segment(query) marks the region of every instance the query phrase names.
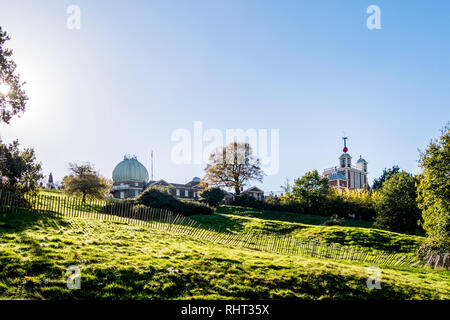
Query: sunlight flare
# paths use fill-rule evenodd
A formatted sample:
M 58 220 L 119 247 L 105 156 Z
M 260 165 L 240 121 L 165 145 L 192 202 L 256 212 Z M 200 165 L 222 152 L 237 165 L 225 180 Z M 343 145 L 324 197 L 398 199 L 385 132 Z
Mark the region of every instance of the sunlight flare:
M 11 88 L 10 87 L 7 83 L 0 83 L 0 94 L 1 94 L 5 96 L 9 94 Z

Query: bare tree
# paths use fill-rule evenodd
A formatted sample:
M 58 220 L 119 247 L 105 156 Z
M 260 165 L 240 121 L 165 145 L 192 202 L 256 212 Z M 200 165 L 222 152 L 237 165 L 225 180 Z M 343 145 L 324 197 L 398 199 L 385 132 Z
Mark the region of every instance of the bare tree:
M 234 188 L 236 194 L 240 194 L 241 188 L 250 181 L 254 180 L 262 182 L 264 174 L 261 168 L 259 159 L 255 158 L 252 153 L 252 149 L 248 143 L 237 142 L 233 142 L 210 155 L 209 162 L 205 168 L 206 174 L 204 179 L 209 185 L 216 186 L 221 186 L 229 188 Z

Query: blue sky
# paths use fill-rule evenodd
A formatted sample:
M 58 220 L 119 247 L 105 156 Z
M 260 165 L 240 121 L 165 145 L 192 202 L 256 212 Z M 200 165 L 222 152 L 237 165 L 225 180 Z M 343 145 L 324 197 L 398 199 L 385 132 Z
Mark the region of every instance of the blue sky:
M 175 144 L 171 139 L 172 132 L 180 127 L 193 131 L 193 121 L 202 121 L 204 129 L 280 129 L 280 168 L 278 174 L 265 177 L 262 187 L 266 191 L 277 191 L 286 177 L 292 180 L 311 170 L 334 166 L 341 151 L 343 133 L 348 136 L 349 153 L 356 159 L 361 155 L 369 162 L 369 177 L 371 181 L 380 175 L 383 168 L 397 165 L 410 172 L 417 173 L 418 148 L 424 149 L 431 138 L 438 137 L 440 128 L 450 119 L 450 26 L 448 1 L 375 1 L 62 1 L 0 1 L 0 25 L 13 37 L 8 46 L 14 50 L 14 57 L 30 98 L 26 112 L 8 125 L 0 124 L 0 135 L 5 142 L 18 138 L 23 146 L 34 147 L 47 175 L 50 171 L 58 181 L 66 174 L 68 161 L 91 161 L 107 178 L 124 154 L 134 154 L 149 169 L 151 149 L 155 154 L 155 177 L 181 183 L 195 176 L 203 176 L 203 165 L 176 165 L 171 160 L 171 151 Z M 66 8 L 73 3 L 81 8 L 81 30 L 68 30 Z M 366 8 L 373 3 L 381 8 L 381 30 L 368 30 Z

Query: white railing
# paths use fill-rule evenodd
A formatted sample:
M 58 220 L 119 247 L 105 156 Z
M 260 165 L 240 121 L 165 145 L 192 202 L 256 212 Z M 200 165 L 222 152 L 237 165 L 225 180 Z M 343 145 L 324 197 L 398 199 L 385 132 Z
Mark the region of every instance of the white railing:
M 323 172 L 326 172 L 338 170 L 342 170 L 350 168 L 355 169 L 362 171 L 363 171 L 363 167 L 359 167 L 355 165 L 351 165 L 351 167 L 340 167 L 336 166 L 324 169 Z
M 131 187 L 128 185 L 118 185 L 114 186 L 110 189 L 115 190 L 123 190 L 128 189 Z

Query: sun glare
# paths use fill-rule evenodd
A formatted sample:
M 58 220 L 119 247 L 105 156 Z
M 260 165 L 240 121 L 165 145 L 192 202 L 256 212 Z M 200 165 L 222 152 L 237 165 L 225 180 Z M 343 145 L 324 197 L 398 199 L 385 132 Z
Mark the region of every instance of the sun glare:
M 9 85 L 5 83 L 1 83 L 0 86 L 0 94 L 5 95 L 5 96 L 8 95 L 9 91 L 10 91 L 10 87 Z

